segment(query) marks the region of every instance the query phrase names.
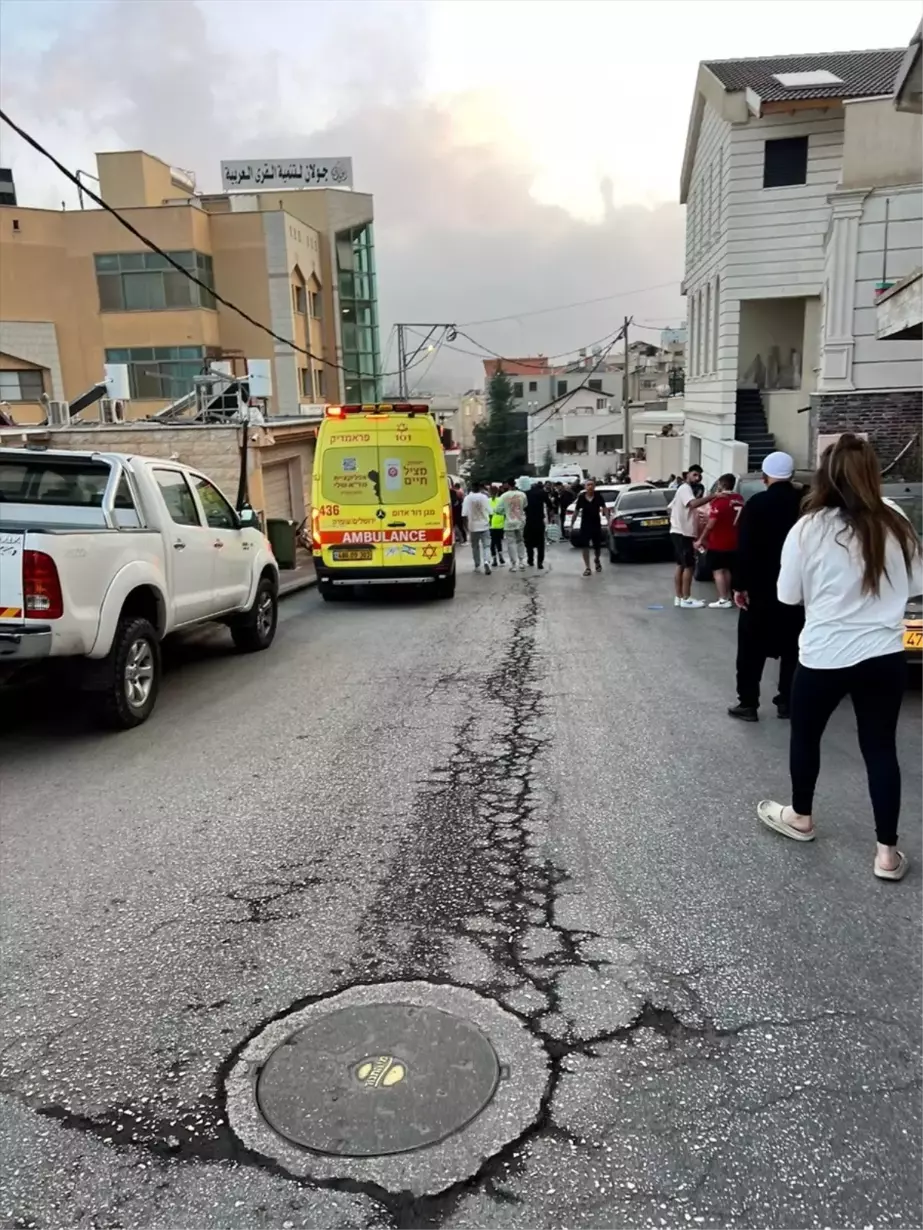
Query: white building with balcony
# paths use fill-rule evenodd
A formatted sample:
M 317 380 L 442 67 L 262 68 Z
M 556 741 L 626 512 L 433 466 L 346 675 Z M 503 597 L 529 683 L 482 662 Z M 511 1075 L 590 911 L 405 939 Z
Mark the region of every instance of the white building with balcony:
M 883 457 L 891 456 L 914 420 L 919 428 L 921 350 L 913 341 L 884 341 L 877 336 L 875 304 L 885 287 L 919 267 L 922 211 L 920 117 L 897 113 L 892 102 L 895 78 L 906 51 L 901 49 L 701 63 L 699 70 L 681 179 L 681 201 L 687 205 L 687 244 L 684 288 L 689 304 L 685 396 L 686 463 L 700 462 L 711 480 L 724 471 L 757 468 L 768 450 L 784 447 L 801 465 L 812 464 L 818 439 L 830 431 L 866 430 Z
M 585 387 L 563 398 L 550 408 L 541 409 L 529 415 L 529 461 L 541 473 L 550 455 L 553 463 L 573 462 L 597 478 L 602 478 L 608 473 L 614 472 L 624 456 L 624 424 L 620 397 Z

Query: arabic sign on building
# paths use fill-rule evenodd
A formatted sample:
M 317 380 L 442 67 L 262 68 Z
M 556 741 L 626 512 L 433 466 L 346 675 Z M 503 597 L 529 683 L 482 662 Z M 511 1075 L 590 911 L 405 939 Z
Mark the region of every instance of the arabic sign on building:
M 320 159 L 240 160 L 221 162 L 222 185 L 225 191 L 281 188 L 305 188 L 328 187 L 344 189 L 353 187 L 352 159 L 347 157 Z

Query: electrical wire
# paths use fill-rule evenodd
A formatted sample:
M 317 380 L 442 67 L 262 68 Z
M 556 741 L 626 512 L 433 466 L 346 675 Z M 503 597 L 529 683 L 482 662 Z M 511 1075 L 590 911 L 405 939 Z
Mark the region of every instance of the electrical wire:
M 557 359 L 564 359 L 577 353 L 581 350 L 590 350 L 610 340 L 612 336 L 611 332 L 600 338 L 579 347 L 573 347 L 565 351 L 543 357 L 544 361 L 540 364 L 503 355 L 479 342 L 462 330 L 455 330 L 459 335 L 464 337 L 474 345 L 480 347 L 480 351 L 475 351 L 449 343 L 444 343 L 445 348 L 454 352 L 484 360 L 486 355 L 510 363 L 515 363 L 522 367 L 527 367 L 539 374 L 550 375 L 555 373 L 548 371 L 548 364 Z M 407 326 L 408 331 L 422 338 L 424 334 Z
M 277 342 L 327 367 L 352 375 L 357 373 L 343 364 L 319 355 L 278 333 L 220 294 L 151 240 L 87 186 L 35 138 L 12 120 L 6 112 L 0 109 L 0 118 L 29 145 L 54 165 L 56 169 L 101 208 L 110 214 L 130 233 L 151 251 L 166 261 L 170 266 L 204 291 L 213 299 Z M 605 301 L 624 296 L 676 285 L 676 281 L 630 291 L 623 291 L 579 302 L 465 323 L 471 325 L 492 323 L 551 313 Z M 465 333 L 461 334 L 474 345 L 501 360 L 505 357 L 483 346 Z M 404 374 L 432 357 L 427 351 L 420 359 L 406 367 Z M 378 372 L 378 380 L 402 375 L 400 371 L 388 372 Z M 446 343 L 449 348 L 465 353 L 469 352 Z M 526 362 L 522 366 L 539 367 Z
M 611 350 L 624 336 L 624 325 L 598 358 L 596 364 L 591 368 L 587 370 L 583 381 L 572 389 L 558 395 L 533 411 L 527 416 L 531 419 L 546 410 L 550 411 L 543 420 L 529 427 L 526 432 L 527 438 L 535 433 L 556 413 L 559 403 L 565 400 L 581 390 L 588 388 L 588 381 L 602 365 Z M 508 438 L 518 436 L 520 431 L 504 433 Z
M 203 290 L 213 299 L 277 342 L 307 357 L 313 361 L 355 377 L 357 372 L 336 361 L 315 354 L 291 339 L 285 337 L 256 319 L 232 301 L 221 295 L 146 236 L 129 221 L 94 192 L 81 183 L 79 179 L 48 150 L 0 109 L 0 118 L 29 145 L 54 165 L 57 170 L 80 189 L 83 194 L 115 218 L 130 233 L 150 250 L 162 258 L 174 269 Z M 378 380 L 402 374 L 397 371 L 378 373 Z M 418 364 L 410 364 L 405 370 L 409 371 Z M 426 353 L 418 362 L 424 361 L 430 356 Z
M 666 283 L 616 292 L 603 296 L 556 306 L 513 313 L 504 316 L 461 322 L 464 327 L 495 323 L 562 311 L 578 307 L 586 306 L 632 295 L 660 289 L 664 289 L 680 285 L 679 281 L 675 279 Z

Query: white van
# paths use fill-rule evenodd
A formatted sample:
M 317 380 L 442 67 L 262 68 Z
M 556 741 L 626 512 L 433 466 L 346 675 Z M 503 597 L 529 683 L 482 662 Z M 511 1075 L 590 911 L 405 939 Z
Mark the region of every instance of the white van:
M 582 468 L 577 465 L 559 464 L 550 466 L 548 477 L 548 481 L 555 482 L 564 482 L 574 485 L 582 486 L 586 480 L 586 475 Z

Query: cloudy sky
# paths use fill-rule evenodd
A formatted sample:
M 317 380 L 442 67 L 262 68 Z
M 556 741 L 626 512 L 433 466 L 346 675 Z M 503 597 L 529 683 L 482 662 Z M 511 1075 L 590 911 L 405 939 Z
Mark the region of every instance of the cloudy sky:
M 94 169 L 95 150 L 139 147 L 196 173 L 200 188 L 217 191 L 222 158 L 352 155 L 357 189 L 374 193 L 383 349 L 394 320 L 472 321 L 469 331 L 477 341 L 504 354 L 565 353 L 605 336 L 629 313 L 640 323 L 638 335 L 655 340 L 660 326 L 681 321 L 684 211 L 677 203 L 680 168 L 697 63 L 703 59 L 906 45 L 920 17 L 918 0 L 645 0 L 172 0 L 3 0 L 0 4 L 0 88 L 4 109 L 72 168 Z M 77 204 L 70 186 L 14 135 L 0 130 L 0 163 L 13 166 L 20 204 L 54 207 Z M 478 360 L 443 349 L 423 382 L 432 390 L 480 384 Z

